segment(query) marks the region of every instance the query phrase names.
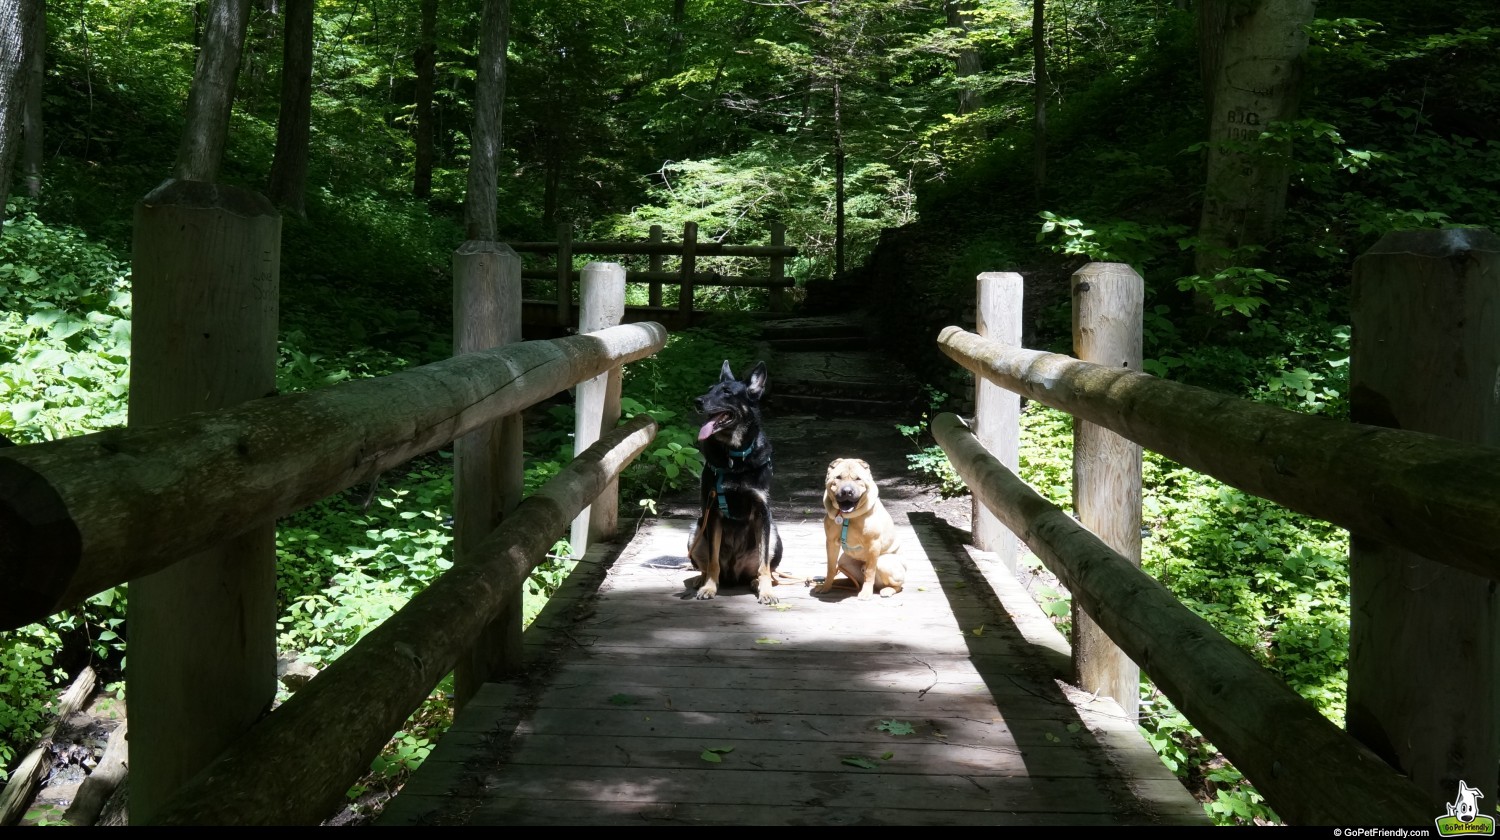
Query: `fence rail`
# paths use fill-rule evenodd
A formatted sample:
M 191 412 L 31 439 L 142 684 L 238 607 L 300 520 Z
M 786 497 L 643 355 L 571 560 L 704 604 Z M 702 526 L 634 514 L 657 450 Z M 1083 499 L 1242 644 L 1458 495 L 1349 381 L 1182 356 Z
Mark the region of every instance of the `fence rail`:
M 208 546 L 359 483 L 501 417 L 513 414 L 616 366 L 648 356 L 665 345 L 666 329 L 651 323 L 623 325 L 588 335 L 514 344 L 457 357 L 381 378 L 345 383 L 315 391 L 261 399 L 216 412 L 189 415 L 149 427 L 116 429 L 64 440 L 5 449 L 0 458 L 0 521 L 7 536 L 0 544 L 0 628 L 13 629 L 76 604 L 99 591 L 161 569 Z
M 647 271 L 626 271 L 626 281 L 649 283 L 649 307 L 662 307 L 662 285 L 672 283 L 679 285 L 676 317 L 684 327 L 692 321 L 694 288 L 704 286 L 768 289 L 770 311 L 779 312 L 785 308 L 783 291 L 794 286 L 795 282 L 786 278 L 785 260 L 798 255 L 797 247 L 785 245 L 785 227 L 779 223 L 771 223 L 771 245 L 741 245 L 716 242 L 699 242 L 696 222 L 684 223 L 681 242 L 664 242 L 662 226 L 652 226 L 649 242 L 599 241 L 572 241 L 572 224 L 560 223 L 556 242 L 528 241 L 509 243 L 515 252 L 554 255 L 553 269 L 523 269 L 522 278 L 555 280 L 557 284 L 555 300 L 557 325 L 572 324 L 572 288 L 582 274 L 572 267 L 574 257 L 581 254 L 597 256 L 650 256 L 651 264 Z M 701 256 L 715 256 L 761 258 L 769 260 L 769 273 L 765 276 L 733 276 L 697 271 L 696 261 Z M 682 261 L 676 272 L 664 271 L 661 264 L 665 256 L 677 256 Z M 527 304 L 536 305 L 541 301 L 529 300 Z
M 935 419 L 932 431 L 977 500 L 1025 542 L 1073 594 L 1077 608 L 1108 637 L 1089 657 L 1132 658 L 1171 701 L 1245 773 L 1282 817 L 1293 823 L 1416 825 L 1438 817 L 1460 778 L 1481 790 L 1495 789 L 1500 735 L 1490 714 L 1500 683 L 1494 648 L 1500 563 L 1500 453 L 1494 385 L 1500 378 L 1494 314 L 1499 303 L 1500 240 L 1485 230 L 1393 233 L 1355 263 L 1352 389 L 1356 416 L 1384 425 L 1369 425 L 1301 414 L 1130 371 L 1129 340 L 1101 356 L 1102 364 L 1021 348 L 950 326 L 937 338 L 941 351 L 977 376 L 980 389 L 997 387 L 1075 416 L 1075 441 L 1093 425 L 1253 494 L 1350 530 L 1352 594 L 1348 732 L 1335 725 L 1133 565 L 1120 534 L 1086 513 L 1078 500 L 1110 498 L 1082 485 L 1104 472 L 1129 476 L 1131 469 L 1074 464 L 1074 503 L 1082 526 L 1025 486 L 995 453 L 1012 451 L 1017 425 L 1000 430 L 976 417 L 977 437 L 951 414 Z M 980 324 L 1019 317 L 1021 285 L 1017 274 L 980 275 Z M 1090 265 L 1074 276 L 1074 349 L 1092 340 L 1101 322 L 1079 322 L 1081 293 L 1115 295 L 1099 286 L 1133 272 Z M 1132 708 L 1138 684 L 1132 678 L 1098 690 Z M 1141 321 L 1120 294 L 1118 310 L 1100 317 Z M 987 301 L 1002 285 L 1007 291 L 1004 306 L 991 312 Z M 1126 448 L 1108 457 L 1138 464 L 1140 451 Z M 1085 679 L 1075 620 L 1075 678 Z M 1138 494 L 1118 492 L 1114 506 L 1140 505 Z M 992 396 L 977 403 L 989 415 L 1003 403 Z M 1417 377 L 1440 385 L 1409 389 Z

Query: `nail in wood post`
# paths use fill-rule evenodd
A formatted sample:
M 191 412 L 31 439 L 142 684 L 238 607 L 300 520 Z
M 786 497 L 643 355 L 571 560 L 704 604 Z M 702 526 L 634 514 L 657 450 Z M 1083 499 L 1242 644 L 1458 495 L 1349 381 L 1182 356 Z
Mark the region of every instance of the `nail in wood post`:
M 454 563 L 479 562 L 473 552 L 521 501 L 524 479 L 521 415 L 510 415 L 454 441 Z M 470 239 L 453 252 L 454 297 L 453 301 L 454 355 L 460 355 L 522 341 L 522 290 L 520 257 L 506 244 Z M 495 620 L 455 665 L 455 704 L 461 708 L 487 680 L 515 672 L 521 665 L 521 599 L 517 596 L 512 608 Z
M 696 262 L 697 224 L 687 221 L 684 225 L 682 249 L 679 311 L 681 323 L 679 328 L 685 328 L 692 325 L 694 287 L 693 285 Z
M 585 450 L 618 424 L 620 416 L 621 368 L 615 367 L 607 372 L 579 383 L 576 388 L 575 433 L 575 456 Z M 625 270 L 619 263 L 591 262 L 583 269 L 581 281 L 579 334 L 592 332 L 621 324 L 625 307 Z M 618 481 L 613 481 L 571 524 L 570 541 L 574 558 L 582 557 L 590 544 L 614 537 L 618 524 Z
M 662 303 L 662 284 L 660 280 L 654 279 L 649 282 L 648 293 L 648 305 L 652 307 L 660 307 Z M 659 253 L 652 253 L 649 257 L 649 270 L 653 273 L 664 272 L 664 256 Z M 659 225 L 652 225 L 650 229 L 650 242 L 654 245 L 662 243 L 663 239 L 663 228 Z
M 1081 524 L 1137 567 L 1141 562 L 1141 447 L 1101 427 L 1074 418 L 1074 510 Z M 1144 290 L 1143 278 L 1127 265 L 1119 263 L 1089 263 L 1072 276 L 1074 353 L 1080 360 L 1138 372 L 1141 368 Z M 1076 684 L 1083 689 L 1115 699 L 1130 720 L 1136 716 L 1139 703 L 1139 669 L 1075 603 L 1073 611 L 1073 653 Z
M 987 272 L 977 276 L 976 332 L 988 340 L 1019 347 L 1022 331 L 1023 277 L 1015 272 Z M 981 377 L 976 377 L 975 421 L 974 432 L 980 443 L 1005 466 L 1014 472 L 1018 467 L 1019 419 L 1019 396 Z M 1016 567 L 1016 538 L 976 496 L 973 503 L 971 532 L 974 546 L 992 553 L 1013 573 Z
M 1497 719 L 1500 715 L 1500 642 L 1495 583 L 1353 533 L 1351 537 L 1350 641 L 1347 730 L 1417 784 L 1435 803 L 1453 800 L 1460 780 L 1490 796 L 1500 796 Z M 1500 237 L 1485 229 L 1397 232 L 1388 234 L 1355 262 L 1352 292 L 1351 419 L 1355 422 L 1428 433 L 1500 447 Z
M 559 223 L 557 233 L 557 325 L 566 328 L 572 324 L 571 300 L 572 296 L 573 227 L 571 223 Z
M 253 192 L 204 182 L 169 180 L 145 197 L 135 208 L 133 262 L 134 317 L 128 425 L 149 425 L 192 412 L 222 408 L 275 393 L 281 219 L 267 199 Z M 270 524 L 253 529 L 157 573 L 131 581 L 128 614 L 131 647 L 127 683 L 131 701 L 131 822 L 145 825 L 174 792 L 255 723 L 274 700 L 276 644 L 275 528 Z
M 771 284 L 770 291 L 769 304 L 771 312 L 780 312 L 784 310 L 783 288 L 780 284 L 785 280 L 785 258 L 778 254 L 770 258 L 770 278 Z M 772 222 L 771 227 L 771 246 L 776 247 L 785 246 L 785 225 L 779 222 Z

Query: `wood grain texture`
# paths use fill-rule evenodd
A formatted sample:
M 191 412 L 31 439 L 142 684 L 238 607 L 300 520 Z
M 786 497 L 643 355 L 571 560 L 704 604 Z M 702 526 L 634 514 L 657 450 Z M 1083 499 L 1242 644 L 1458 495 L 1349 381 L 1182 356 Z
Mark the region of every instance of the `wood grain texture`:
M 1073 423 L 1073 508 L 1080 523 L 1132 564 L 1140 566 L 1141 535 L 1142 459 L 1141 446 L 1095 424 L 1080 420 Z M 1144 279 L 1125 263 L 1095 263 L 1080 268 L 1071 278 L 1073 353 L 1081 360 L 1121 370 L 1141 371 Z M 1072 646 L 1077 685 L 1086 690 L 1096 691 L 1116 700 L 1127 714 L 1135 715 L 1139 705 L 1139 669 L 1075 603 L 1073 607 Z M 1000 456 L 1000 461 L 1013 471 L 1015 467 Z
M 1486 792 L 1500 786 L 1500 605 L 1493 582 L 1382 541 L 1369 532 L 1354 531 L 1351 541 L 1351 592 L 1348 727 L 1354 735 L 1413 778 L 1435 801 L 1451 801 L 1461 780 Z M 1500 237 L 1482 229 L 1390 233 L 1354 263 L 1350 384 L 1352 420 L 1431 434 L 1500 448 Z
M 1116 704 L 1060 684 L 1050 658 L 1030 642 L 968 560 L 929 520 L 899 521 L 908 576 L 905 589 L 891 598 L 860 602 L 852 589 L 818 597 L 804 584 L 780 584 L 778 607 L 761 607 L 749 587 L 725 590 L 712 602 L 696 602 L 688 589 L 687 520 L 650 519 L 600 576 L 598 593 L 577 595 L 531 625 L 533 668 L 522 678 L 486 687 L 382 816 L 383 825 L 632 825 L 646 823 L 736 825 L 1207 824 L 1203 811 L 1159 760 Z M 780 524 L 786 552 L 781 568 L 793 577 L 820 574 L 825 564 L 820 517 Z M 1031 603 L 1027 633 L 1039 622 L 1063 643 Z M 728 749 L 715 764 L 701 757 L 709 749 Z M 892 722 L 911 726 L 909 734 L 892 734 Z
M 988 340 L 1019 347 L 1022 339 L 1024 282 L 1021 275 L 1013 272 L 991 272 L 977 275 L 976 332 Z M 1019 398 L 1013 393 L 982 377 L 975 377 L 975 431 L 984 445 L 1013 470 L 1019 464 Z M 979 549 L 991 552 L 1013 571 L 1016 564 L 1016 538 L 976 498 L 971 515 L 972 543 Z
M 1177 600 L 1172 593 L 1043 498 L 988 454 L 954 414 L 943 414 L 933 422 L 933 434 L 967 484 L 1030 547 L 1120 648 L 1144 669 L 1172 703 L 1244 773 L 1285 821 L 1294 825 L 1416 825 L 1430 818 L 1430 799 L 1378 757 L 1324 717 L 1312 705 Z

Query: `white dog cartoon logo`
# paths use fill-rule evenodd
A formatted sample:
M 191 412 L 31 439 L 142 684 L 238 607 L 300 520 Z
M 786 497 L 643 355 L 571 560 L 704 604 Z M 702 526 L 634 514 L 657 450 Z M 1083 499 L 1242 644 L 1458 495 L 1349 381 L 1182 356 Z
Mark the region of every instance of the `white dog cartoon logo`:
M 1460 780 L 1457 797 L 1453 803 L 1447 803 L 1447 815 L 1455 817 L 1466 824 L 1474 820 L 1478 812 L 1478 806 L 1477 799 L 1484 797 L 1480 789 L 1469 787 L 1464 780 Z

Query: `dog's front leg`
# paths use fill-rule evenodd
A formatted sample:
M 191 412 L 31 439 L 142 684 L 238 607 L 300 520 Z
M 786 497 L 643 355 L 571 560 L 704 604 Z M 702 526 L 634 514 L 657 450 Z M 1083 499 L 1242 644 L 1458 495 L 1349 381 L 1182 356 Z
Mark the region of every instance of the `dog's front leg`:
M 827 562 L 826 574 L 823 581 L 814 591 L 818 594 L 824 594 L 832 590 L 839 568 L 839 559 L 841 551 L 839 532 L 839 526 L 832 524 L 832 519 L 826 519 L 825 524 L 825 542 Z
M 713 599 L 716 595 L 720 570 L 720 554 L 722 539 L 722 523 L 714 523 L 712 515 L 705 515 L 705 523 L 713 523 L 712 531 L 709 537 L 710 547 L 710 553 L 699 582 L 700 585 L 694 597 L 699 600 Z
M 756 587 L 759 603 L 766 605 L 773 605 L 779 603 L 779 598 L 773 593 L 774 581 L 772 577 L 771 556 L 772 523 L 769 514 L 761 524 L 760 545 L 760 559 Z

